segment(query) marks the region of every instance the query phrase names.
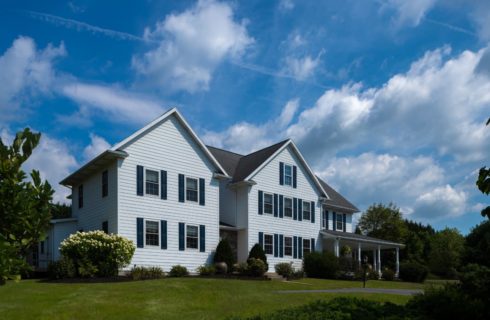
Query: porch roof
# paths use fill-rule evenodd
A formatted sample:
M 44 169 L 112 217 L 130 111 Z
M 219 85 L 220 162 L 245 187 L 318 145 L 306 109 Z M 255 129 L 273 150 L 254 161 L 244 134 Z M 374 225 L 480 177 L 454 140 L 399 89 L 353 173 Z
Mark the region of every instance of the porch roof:
M 366 247 L 380 246 L 384 249 L 393 248 L 397 248 L 395 247 L 402 248 L 406 246 L 403 244 L 381 239 L 379 239 L 363 235 L 352 233 L 343 232 L 330 230 L 321 230 L 320 233 L 325 239 L 336 239 L 345 240 L 349 242 L 353 242 L 357 243 L 366 244 L 365 248 Z

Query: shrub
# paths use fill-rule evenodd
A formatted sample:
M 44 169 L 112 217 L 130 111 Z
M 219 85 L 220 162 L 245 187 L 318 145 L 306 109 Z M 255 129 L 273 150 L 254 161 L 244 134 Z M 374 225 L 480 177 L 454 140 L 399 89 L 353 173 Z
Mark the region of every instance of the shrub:
M 303 263 L 304 271 L 308 277 L 316 278 L 320 278 L 331 279 L 335 278 L 339 270 L 339 262 L 337 257 L 333 253 L 327 252 L 312 252 L 304 256 Z
M 387 281 L 393 281 L 395 277 L 395 272 L 393 270 L 389 269 L 384 269 L 382 272 L 382 279 L 383 279 Z
M 118 235 L 112 234 L 107 234 L 102 231 L 92 231 L 88 232 L 78 232 L 63 241 L 60 246 L 60 252 L 66 258 L 72 261 L 75 266 L 78 276 L 116 276 L 119 270 L 129 264 L 135 251 L 135 247 L 132 241 Z
M 178 265 L 176 265 L 172 267 L 169 273 L 169 276 L 172 277 L 183 277 L 188 275 L 189 274 L 187 268 L 184 266 Z
M 247 275 L 248 273 L 248 264 L 246 262 L 242 262 L 234 265 L 234 270 L 240 274 L 243 275 Z
M 264 275 L 264 274 L 267 270 L 266 264 L 260 259 L 253 258 L 249 258 L 247 262 L 248 266 L 247 267 L 248 274 L 255 277 L 259 277 Z
M 214 275 L 216 272 L 216 270 L 214 266 L 212 265 L 203 265 L 199 267 L 198 267 L 197 271 L 201 276 Z
M 304 271 L 301 269 L 300 269 L 292 272 L 287 278 L 289 280 L 295 280 L 302 279 L 304 276 Z
M 419 263 L 415 262 L 405 262 L 400 264 L 400 267 L 399 276 L 402 280 L 410 282 L 424 282 L 427 276 L 429 271 L 427 267 Z
M 266 270 L 268 270 L 268 264 L 266 255 L 261 245 L 259 244 L 255 244 L 252 248 L 249 253 L 248 259 L 253 258 L 262 260 L 265 264 L 266 266 Z
M 462 290 L 475 297 L 485 297 L 490 301 L 490 268 L 481 265 L 475 264 L 470 264 L 463 268 L 460 278 L 461 286 Z
M 130 272 L 129 276 L 134 280 L 140 280 L 157 279 L 164 278 L 164 271 L 159 267 L 152 267 L 134 266 L 130 271 Z
M 367 279 L 370 280 L 379 280 L 379 274 L 376 270 L 372 269 L 370 269 L 369 271 L 368 269 L 367 275 Z
M 219 262 L 215 264 L 215 267 L 216 273 L 220 274 L 224 274 L 228 273 L 228 267 L 226 263 L 224 262 Z
M 227 239 L 222 239 L 219 243 L 216 249 L 213 260 L 214 263 L 225 262 L 227 265 L 227 270 L 232 270 L 233 265 L 235 262 L 235 257 L 233 253 L 232 249 Z
M 62 258 L 56 261 L 50 262 L 48 266 L 47 272 L 50 279 L 55 279 L 72 278 L 76 276 L 76 271 L 75 266 L 72 261 L 63 257 Z
M 294 272 L 294 270 L 292 266 L 292 261 L 291 263 L 287 263 L 286 262 L 282 263 L 279 263 L 275 265 L 275 271 L 277 274 L 287 278 Z

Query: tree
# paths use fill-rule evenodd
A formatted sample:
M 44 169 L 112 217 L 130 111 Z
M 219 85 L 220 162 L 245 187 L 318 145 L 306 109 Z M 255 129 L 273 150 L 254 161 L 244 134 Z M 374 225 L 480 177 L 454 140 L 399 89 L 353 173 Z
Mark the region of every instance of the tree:
M 71 206 L 65 204 L 59 203 L 54 203 L 53 205 L 52 203 L 51 214 L 51 218 L 54 219 L 59 219 L 70 218 L 71 216 Z
M 444 276 L 452 277 L 456 275 L 456 271 L 459 267 L 461 263 L 461 258 L 464 247 L 464 238 L 457 229 L 447 228 L 438 232 L 433 235 L 430 242 L 431 246 L 431 251 L 429 261 L 429 266 L 431 271 L 436 274 Z
M 490 267 L 490 221 L 484 221 L 472 229 L 470 233 L 466 236 L 465 249 L 463 255 L 463 261 L 465 265 L 467 264 L 474 263 Z
M 406 233 L 406 227 L 402 218 L 402 215 L 399 209 L 392 202 L 387 206 L 380 203 L 371 205 L 361 217 L 358 226 L 362 233 L 369 236 L 391 241 L 398 242 L 402 241 Z
M 485 166 L 480 169 L 478 178 L 476 184 L 477 185 L 479 190 L 484 194 L 488 195 L 490 192 L 490 168 L 487 169 L 486 166 Z M 486 215 L 490 220 L 490 206 L 488 206 L 481 211 L 481 215 L 485 217 Z M 490 123 L 490 117 L 487 121 L 486 125 L 488 126 Z
M 420 263 L 425 264 L 429 257 L 430 253 L 430 241 L 431 237 L 435 234 L 435 230 L 429 225 L 425 225 L 409 220 L 404 221 L 407 231 L 403 243 L 407 246 L 401 251 L 400 260 L 407 260 L 416 261 Z
M 25 129 L 17 134 L 11 146 L 6 146 L 0 138 L 0 200 L 0 241 L 3 248 L 0 252 L 0 261 L 10 261 L 9 266 L 3 266 L 0 270 L 2 279 L 11 278 L 22 271 L 21 265 L 26 266 L 25 257 L 29 249 L 44 237 L 49 224 L 51 204 L 53 190 L 47 181 L 42 182 L 38 171 L 33 170 L 30 175 L 31 181 L 26 181 L 26 174 L 21 170 L 22 165 L 30 156 L 40 140 L 41 133 L 32 133 L 29 129 Z M 9 270 L 9 274 L 4 274 L 4 270 Z

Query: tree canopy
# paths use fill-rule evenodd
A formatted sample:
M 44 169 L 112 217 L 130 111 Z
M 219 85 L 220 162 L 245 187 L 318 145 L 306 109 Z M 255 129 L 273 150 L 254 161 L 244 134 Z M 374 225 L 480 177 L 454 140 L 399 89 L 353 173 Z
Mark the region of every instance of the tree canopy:
M 386 205 L 380 203 L 378 204 L 373 204 L 364 212 L 359 221 L 358 226 L 362 233 L 369 236 L 391 241 L 398 242 L 402 241 L 406 235 L 407 229 L 403 220 L 401 211 L 392 203 L 386 206 Z
M 447 228 L 438 232 L 432 236 L 430 243 L 431 247 L 431 251 L 429 259 L 429 266 L 432 272 L 439 275 L 452 277 L 456 276 L 456 271 L 460 265 L 465 242 L 464 238 L 457 229 Z
M 488 195 L 490 192 L 490 168 L 486 169 L 486 165 L 479 170 L 479 175 L 476 184 L 479 190 L 484 194 Z M 481 212 L 482 216 L 487 216 L 490 220 L 490 206 L 485 207 Z M 490 118 L 489 118 L 486 124 L 488 126 L 490 123 Z

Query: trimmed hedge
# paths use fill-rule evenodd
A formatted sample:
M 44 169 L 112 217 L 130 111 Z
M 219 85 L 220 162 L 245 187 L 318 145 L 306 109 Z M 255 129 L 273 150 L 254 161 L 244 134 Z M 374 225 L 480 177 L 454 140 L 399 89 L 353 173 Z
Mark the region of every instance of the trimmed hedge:
M 304 256 L 303 263 L 304 267 L 304 271 L 308 277 L 315 278 L 332 279 L 336 279 L 337 275 L 340 270 L 339 260 L 333 253 L 327 252 L 312 252 Z
M 414 262 L 405 262 L 400 264 L 399 276 L 403 281 L 414 282 L 420 282 L 420 283 L 424 282 L 429 272 L 428 268 L 420 263 Z
M 169 273 L 169 276 L 172 277 L 183 277 L 189 275 L 189 273 L 186 267 L 185 266 L 177 265 L 173 265 Z
M 129 276 L 130 276 L 132 280 L 140 280 L 157 279 L 164 278 L 165 276 L 163 269 L 162 269 L 158 267 L 152 267 L 134 266 L 130 271 Z

